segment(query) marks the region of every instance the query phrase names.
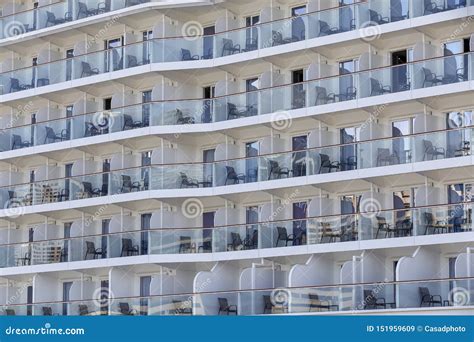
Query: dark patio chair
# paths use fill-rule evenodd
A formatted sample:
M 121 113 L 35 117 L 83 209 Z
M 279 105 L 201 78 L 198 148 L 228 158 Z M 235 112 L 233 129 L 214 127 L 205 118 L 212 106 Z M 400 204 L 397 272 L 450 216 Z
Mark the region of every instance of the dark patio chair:
M 185 116 L 181 110 L 177 109 L 176 110 L 177 124 L 194 124 L 195 122 L 194 118 L 190 116 Z
M 131 55 L 127 55 L 126 57 L 127 63 L 126 67 L 129 68 L 145 65 L 150 63 L 149 59 L 143 59 L 140 63 L 138 60 L 136 56 Z
M 395 226 L 395 232 L 394 232 L 396 237 L 400 237 L 411 236 L 413 231 L 413 223 L 411 219 L 409 218 L 403 218 L 396 221 Z
M 281 241 L 285 243 L 285 246 L 288 246 L 289 241 L 290 243 L 291 241 L 292 245 L 295 240 L 294 235 L 292 234 L 288 235 L 286 227 L 277 227 L 277 232 L 278 234 L 276 243 L 275 247 L 278 247 L 280 242 Z
M 43 316 L 52 316 L 53 314 L 52 308 L 50 307 L 44 307 L 46 306 L 42 307 Z
M 20 265 L 24 266 L 31 265 L 31 254 L 28 252 L 26 252 L 23 257 L 18 258 L 17 261 L 17 265 Z
M 86 241 L 86 252 L 84 258 L 84 260 L 88 260 L 88 257 L 89 255 L 93 257 L 93 259 L 103 258 L 102 257 L 105 252 L 102 248 L 95 248 L 95 243 L 91 241 Z
M 47 11 L 46 10 L 47 18 L 45 26 L 47 27 L 65 23 L 67 21 L 66 18 L 56 18 L 55 14 L 51 12 Z
M 243 247 L 243 243 L 241 239 L 240 234 L 232 232 L 231 235 L 231 240 L 232 242 L 227 246 L 229 251 L 234 251 L 241 250 Z
M 93 123 L 89 122 L 85 122 L 85 128 L 84 137 L 88 137 L 100 135 L 101 134 L 101 130 L 94 125 Z
M 443 78 L 442 76 L 439 76 L 434 73 L 429 69 L 424 67 L 422 67 L 423 74 L 424 78 L 422 87 L 424 88 L 428 86 L 431 87 L 431 86 L 435 86 L 439 84 L 443 84 L 444 83 Z
M 103 1 L 98 3 L 97 8 L 97 14 L 106 13 L 111 11 L 111 0 L 105 0 Z
M 423 143 L 424 151 L 423 161 L 428 160 L 438 159 L 438 157 L 440 157 L 445 158 L 446 154 L 446 150 L 442 147 L 435 147 L 431 141 L 423 139 Z
M 82 182 L 83 190 L 84 194 L 86 194 L 88 198 L 89 197 L 98 197 L 102 196 L 107 195 L 108 191 L 108 187 L 107 184 L 103 184 L 101 188 L 93 188 L 92 183 L 88 182 Z
M 424 235 L 427 235 L 429 229 L 433 229 L 433 234 L 437 234 L 446 232 L 446 234 L 449 230 L 449 226 L 445 223 L 444 222 L 439 220 L 435 221 L 433 214 L 428 212 L 423 213 L 423 214 L 425 226 L 425 230 Z
M 125 4 L 125 8 L 126 7 L 138 5 L 140 4 L 149 2 L 151 0 L 126 0 Z
M 21 136 L 19 135 L 13 134 L 12 150 L 29 147 L 31 146 L 31 143 L 27 141 L 23 141 Z
M 338 101 L 347 101 L 356 99 L 357 95 L 357 88 L 353 86 L 350 86 L 345 89 L 345 92 L 339 93 L 341 94 L 337 94 L 334 96 L 340 100 Z
M 442 6 L 441 6 L 436 3 L 429 0 L 424 0 L 424 11 L 423 15 L 433 14 L 442 12 L 446 10 L 443 4 Z
M 375 96 L 393 92 L 391 86 L 383 86 L 379 80 L 372 78 L 370 78 L 371 88 L 371 92 L 370 96 Z
M 281 179 L 283 175 L 287 177 L 285 178 L 289 178 L 290 174 L 290 170 L 286 167 L 280 167 L 278 162 L 277 161 L 269 160 L 269 173 L 268 180 L 272 179 L 272 175 L 276 177 L 276 179 Z
M 243 243 L 244 250 L 248 250 L 257 249 L 258 247 L 258 230 L 254 230 L 252 234 L 247 236 L 244 240 Z
M 45 145 L 48 141 L 51 142 L 64 141 L 69 140 L 69 131 L 66 129 L 61 130 L 60 134 L 56 134 L 53 129 L 53 128 L 45 126 L 46 132 L 46 134 L 44 142 Z
M 247 52 L 257 50 L 258 48 L 258 40 L 255 38 L 247 38 L 246 41 L 245 45 L 245 49 L 242 49 L 243 52 Z
M 315 88 L 316 92 L 316 96 L 315 105 L 321 105 L 335 102 L 335 94 L 333 93 L 327 93 L 327 89 L 323 87 L 317 86 Z
M 126 238 L 122 238 L 122 244 L 121 257 L 139 255 L 139 246 L 137 245 L 133 245 L 133 243 L 132 239 Z
M 177 315 L 192 315 L 192 304 L 191 302 L 191 307 L 189 307 L 189 304 L 190 303 L 179 300 L 172 300 L 172 303 L 174 307 L 174 313 Z
M 192 55 L 190 51 L 190 50 L 181 48 L 181 60 L 184 61 L 199 60 L 200 58 L 200 56 L 198 55 Z
M 326 21 L 320 20 L 319 21 L 319 36 L 325 36 L 339 33 L 343 32 L 337 27 L 330 27 L 328 23 Z
M 318 309 L 316 310 L 321 311 L 321 309 L 326 309 L 324 310 L 330 311 L 332 306 L 329 301 L 320 299 L 318 294 L 308 294 L 308 295 L 310 302 L 309 308 L 309 312 L 313 311 L 313 309 Z
M 395 229 L 388 223 L 386 221 L 385 217 L 377 216 L 376 215 L 377 225 L 377 229 L 375 239 L 377 239 L 380 231 L 385 232 L 385 238 L 390 237 L 391 233 L 392 234 L 392 236 L 395 231 Z
M 122 175 L 122 186 L 120 190 L 121 193 L 126 193 L 134 191 L 134 190 L 139 191 L 140 191 L 141 186 L 140 182 L 136 181 L 132 182 L 131 176 L 127 175 Z
M 358 164 L 357 161 L 357 156 L 353 155 L 347 157 L 342 160 L 341 159 L 340 165 L 342 170 L 353 170 L 357 169 Z
M 191 237 L 184 236 L 180 236 L 179 251 L 179 253 L 191 253 L 192 251 L 192 246 Z
M 449 10 L 461 8 L 466 7 L 466 0 L 447 0 L 447 9 Z
M 119 302 L 119 312 L 123 315 L 128 315 L 126 316 L 135 315 L 137 314 L 136 310 L 132 309 L 130 309 L 129 303 L 125 302 Z
M 60 190 L 57 196 L 59 202 L 65 201 L 69 200 L 70 196 L 70 192 L 69 189 L 62 189 Z
M 375 294 L 374 294 L 372 290 L 364 290 L 364 308 L 365 310 L 370 309 L 376 309 L 380 308 L 385 309 L 387 308 L 387 304 L 385 298 L 377 298 Z
M 180 173 L 180 188 L 199 188 L 199 182 L 196 180 L 187 176 L 185 173 L 181 172 Z
M 228 102 L 227 105 L 227 110 L 228 116 L 227 114 L 228 120 L 240 118 L 249 116 L 249 108 L 246 106 L 242 108 L 237 107 L 235 104 Z
M 78 11 L 76 19 L 80 19 L 95 15 L 97 14 L 97 9 L 88 9 L 88 8 L 86 4 L 82 2 L 78 2 Z
M 287 312 L 287 306 L 285 305 L 277 305 L 272 302 L 270 295 L 263 295 L 264 305 L 264 314 L 269 313 L 273 313 L 275 309 L 278 310 L 283 313 L 283 312 Z
M 390 20 L 388 17 L 384 17 L 374 10 L 369 9 L 369 11 L 370 21 L 379 25 L 385 24 L 390 22 Z
M 318 172 L 319 174 L 323 173 L 331 173 L 333 169 L 334 170 L 340 170 L 340 163 L 337 161 L 331 161 L 328 155 L 324 154 L 319 154 L 320 158 L 320 167 Z M 327 172 L 322 171 L 327 170 Z
M 404 13 L 402 2 L 401 0 L 391 0 L 390 4 L 391 10 L 390 17 L 392 22 L 394 22 L 407 19 L 410 17 L 408 13 L 410 12 Z
M 297 42 L 299 39 L 296 37 L 287 38 L 283 38 L 283 36 L 282 32 L 276 31 L 272 31 L 272 46 L 277 46 L 286 44 L 294 42 Z
M 14 309 L 5 309 L 5 312 L 7 316 L 16 316 L 16 313 Z
M 10 78 L 10 93 L 17 92 L 15 91 L 20 91 L 30 89 L 34 87 L 33 83 L 29 84 L 21 84 L 19 79 L 15 78 Z
M 332 228 L 330 222 L 318 222 L 319 229 L 321 233 L 320 238 L 320 243 L 324 243 L 325 238 L 326 238 L 328 243 L 336 242 L 338 240 L 340 241 L 342 236 L 342 232 L 341 230 L 336 228 Z
M 464 68 L 458 68 L 458 56 L 454 56 L 452 52 L 448 49 L 444 49 L 445 55 L 443 62 L 444 66 L 444 74 L 442 78 L 442 84 L 449 84 L 458 82 L 462 82 L 467 80 L 467 76 L 465 72 Z
M 143 122 L 141 121 L 134 121 L 132 117 L 132 116 L 125 114 L 123 116 L 124 121 L 123 126 L 123 130 L 127 130 L 132 129 L 139 128 L 143 127 Z
M 274 306 L 269 295 L 263 295 L 264 305 L 264 314 L 267 313 L 272 313 L 273 307 Z
M 226 166 L 226 170 L 227 172 L 225 184 L 227 186 L 229 181 L 233 182 L 229 184 L 238 184 L 242 181 L 244 184 L 245 182 L 245 175 L 242 173 L 238 174 L 233 167 L 229 166 Z
M 212 239 L 210 238 L 205 238 L 203 241 L 202 245 L 198 247 L 198 252 L 201 253 L 211 253 L 212 251 Z
M 84 316 L 89 315 L 89 313 L 88 306 L 83 304 L 79 304 L 78 307 L 78 312 L 80 316 Z
M 428 306 L 431 307 L 437 305 L 441 306 L 443 305 L 442 301 L 442 297 L 439 295 L 432 295 L 430 294 L 430 290 L 426 287 L 419 287 L 419 292 L 421 299 L 420 303 L 420 307 Z
M 292 109 L 296 109 L 303 108 L 306 106 L 306 91 L 303 84 L 294 84 L 292 87 Z
M 224 38 L 223 41 L 223 46 L 221 56 L 225 56 L 232 55 L 236 53 L 240 53 L 241 52 L 241 48 L 240 44 L 236 44 L 234 45 L 233 41 L 230 39 Z
M 218 316 L 219 314 L 220 316 L 221 312 L 228 314 L 226 315 L 230 315 L 230 313 L 234 313 L 236 315 L 238 314 L 237 305 L 229 305 L 228 302 L 227 298 L 218 298 L 219 308 Z
M 108 71 L 113 71 L 122 70 L 123 68 L 124 63 L 123 54 L 119 53 L 118 48 L 112 48 L 108 50 L 111 51 L 112 66 L 112 70 L 109 69 Z
M 396 153 L 390 153 L 390 149 L 388 148 L 377 148 L 377 153 L 376 166 L 382 166 L 398 164 L 400 163 L 398 156 Z
M 81 78 L 83 77 L 87 77 L 95 75 L 98 75 L 100 72 L 98 68 L 92 68 L 90 64 L 87 62 L 82 61 L 81 64 L 82 67 Z

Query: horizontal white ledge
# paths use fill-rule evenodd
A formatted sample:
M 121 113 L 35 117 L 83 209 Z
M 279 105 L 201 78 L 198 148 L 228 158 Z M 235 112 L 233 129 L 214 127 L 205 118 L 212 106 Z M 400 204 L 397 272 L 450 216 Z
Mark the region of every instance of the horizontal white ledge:
M 474 239 L 474 232 L 441 234 L 372 240 L 342 242 L 285 247 L 280 247 L 261 249 L 239 251 L 208 253 L 174 254 L 158 254 L 91 260 L 58 263 L 4 268 L 0 269 L 0 276 L 9 276 L 38 273 L 85 270 L 90 269 L 156 264 L 197 263 L 213 263 L 221 261 L 234 261 L 267 258 L 273 258 L 342 252 L 358 252 L 368 250 L 389 249 L 424 246 L 439 245 L 457 243 L 472 243 Z
M 181 61 L 157 63 L 151 63 L 147 65 L 104 73 L 97 75 L 73 80 L 17 92 L 8 94 L 0 95 L 0 103 L 19 100 L 30 97 L 39 96 L 49 93 L 119 79 L 148 73 L 159 72 L 219 68 L 232 64 L 247 62 L 251 60 L 263 59 L 283 54 L 309 49 L 316 49 L 319 47 L 327 46 L 359 39 L 363 36 L 364 28 L 347 32 L 326 36 L 313 38 L 298 42 L 260 49 L 254 51 L 241 53 L 212 59 L 193 61 Z M 413 18 L 392 23 L 380 25 L 380 35 L 411 29 L 417 30 L 424 26 L 465 18 L 474 15 L 474 6 L 467 7 L 436 14 Z
M 275 117 L 272 113 L 243 118 L 217 122 L 181 125 L 173 125 L 153 126 L 76 139 L 65 141 L 0 152 L 0 161 L 5 161 L 9 159 L 71 149 L 77 149 L 86 146 L 108 143 L 119 143 L 123 140 L 137 138 L 183 134 L 204 133 L 210 133 L 271 123 Z M 446 95 L 466 93 L 474 90 L 474 80 L 426 88 L 416 89 L 393 94 L 387 94 L 341 102 L 289 110 L 285 112 L 292 120 L 352 110 L 368 108 Z

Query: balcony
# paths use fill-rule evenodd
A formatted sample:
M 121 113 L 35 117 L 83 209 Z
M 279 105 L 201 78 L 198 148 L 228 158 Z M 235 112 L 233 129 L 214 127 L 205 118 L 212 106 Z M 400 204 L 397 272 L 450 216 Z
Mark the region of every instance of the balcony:
M 323 9 L 293 18 L 288 18 L 270 21 L 270 17 L 262 10 L 262 23 L 254 26 L 259 32 L 258 36 L 248 37 L 246 29 L 239 29 L 215 36 L 215 54 L 211 51 L 204 51 L 204 54 L 192 55 L 196 52 L 204 49 L 190 50 L 189 58 L 196 56 L 203 59 L 255 50 L 263 46 L 275 46 L 338 33 L 347 32 L 366 27 L 368 22 L 378 25 L 429 15 L 462 8 L 467 6 L 467 0 L 439 1 L 428 1 L 423 4 L 418 1 L 409 0 L 402 5 L 402 1 L 395 1 L 392 5 L 373 1 L 360 1 L 355 4 Z M 152 2 L 148 0 L 121 0 L 113 1 L 85 0 L 81 1 L 73 0 L 68 0 L 63 2 L 31 9 L 16 8 L 12 5 L 4 9 L 4 13 L 9 13 L 0 18 L 3 31 L 2 39 L 14 39 L 27 33 L 97 15 L 145 3 Z M 275 12 L 280 12 L 280 8 L 273 8 Z M 193 48 L 202 44 L 189 45 Z
M 109 111 L 97 111 L 97 103 L 89 101 L 80 100 L 75 104 L 72 117 L 64 118 L 60 110 L 46 109 L 41 111 L 36 124 L 13 127 L 7 124 L 0 138 L 0 150 L 7 151 L 115 133 L 149 127 L 168 126 L 184 126 L 227 121 L 238 119 L 255 117 L 268 114 L 321 106 L 379 96 L 384 96 L 422 89 L 431 89 L 438 86 L 458 84 L 472 79 L 472 54 L 462 54 L 430 59 L 403 65 L 373 69 L 344 75 L 321 78 L 296 84 L 265 88 L 257 91 L 226 95 L 210 99 L 153 101 L 148 103 L 132 104 L 136 101 L 119 101 L 126 106 L 115 108 Z M 17 90 L 21 88 L 5 85 L 6 89 Z M 2 78 L 10 82 L 14 78 Z
M 283 287 L 276 289 L 247 289 L 227 291 L 207 291 L 203 293 L 196 292 L 167 295 L 135 296 L 131 297 L 125 296 L 108 297 L 108 292 L 98 299 L 72 299 L 66 302 L 60 301 L 45 301 L 39 304 L 8 304 L 4 306 L 4 315 L 18 315 L 28 313 L 35 316 L 68 315 L 72 316 L 103 315 L 235 315 L 322 314 L 380 314 L 386 312 L 393 314 L 409 313 L 460 312 L 467 309 L 471 310 L 474 303 L 472 297 L 473 277 L 458 277 L 453 279 L 388 281 L 351 284 L 326 285 L 298 287 Z M 74 293 L 78 292 L 74 285 Z
M 402 10 L 392 6 L 391 10 L 398 13 L 389 14 L 390 8 L 380 8 L 378 13 L 375 8 L 385 6 L 378 2 L 374 4 L 365 2 L 360 4 L 344 6 L 340 8 L 325 10 L 293 18 L 259 24 L 254 27 L 240 29 L 219 33 L 213 36 L 176 38 L 157 38 L 112 49 L 104 50 L 98 44 L 87 42 L 79 42 L 74 49 L 76 56 L 66 59 L 56 57 L 52 60 L 39 61 L 37 66 L 17 69 L 0 74 L 0 83 L 3 95 L 46 86 L 146 65 L 152 63 L 181 62 L 189 62 L 212 59 L 254 51 L 358 29 L 364 29 L 367 23 L 381 25 L 408 17 Z M 393 92 L 427 86 L 457 82 L 456 68 L 443 69 L 442 61 L 439 66 L 434 62 L 427 62 L 414 70 L 415 77 L 422 77 L 421 85 L 415 81 L 391 87 Z M 348 85 L 344 89 L 334 84 L 332 90 L 329 80 L 320 86 L 327 89 L 327 95 L 334 94 L 333 102 L 369 96 L 369 94 L 361 94 L 361 90 L 372 84 L 370 78 L 377 80 L 380 84 L 373 84 L 372 96 L 383 90 L 387 91 L 387 82 L 392 85 L 390 72 L 386 71 L 383 76 L 381 71 L 362 78 L 358 94 L 347 93 L 349 87 L 358 87 L 354 85 Z M 420 16 L 456 8 L 440 6 L 436 10 L 421 12 Z M 428 79 L 423 82 L 422 67 L 436 74 L 427 74 Z M 405 68 L 405 66 L 399 68 L 399 74 L 406 74 Z M 387 12 L 388 17 L 381 17 L 381 13 Z M 315 83 L 311 88 L 311 93 L 314 89 Z M 420 4 L 415 1 L 413 6 Z M 466 72 L 465 77 L 470 78 Z
M 441 234 L 472 233 L 473 225 L 473 202 L 461 202 L 447 205 L 428 205 L 419 207 L 350 213 L 321 214 L 298 220 L 292 219 L 273 220 L 248 224 L 228 224 L 211 228 L 197 228 L 193 222 L 177 216 L 166 216 L 170 221 L 169 226 L 164 223 L 161 227 L 144 230 L 137 229 L 138 223 L 131 217 L 113 217 L 111 225 L 111 233 L 103 235 L 96 221 L 79 221 L 74 223 L 71 229 L 71 238 L 64 239 L 56 235 L 60 228 L 53 225 L 37 225 L 32 243 L 25 241 L 24 230 L 11 230 L 9 240 L 14 242 L 0 245 L 1 267 L 18 267 L 90 260 L 95 260 L 150 255 L 177 255 L 251 251 L 255 250 L 358 242 L 382 239 L 415 238 Z M 332 205 L 330 200 L 314 199 L 314 203 L 309 205 L 311 212 L 318 212 L 317 208 L 324 206 L 326 212 L 335 210 L 329 210 Z M 189 222 L 185 229 L 170 222 Z M 161 222 L 158 218 L 165 214 L 157 212 L 151 222 Z
M 116 156 L 111 171 L 106 173 L 100 172 L 100 165 L 93 163 L 87 166 L 86 170 L 98 170 L 87 174 L 83 173 L 82 161 L 77 162 L 71 177 L 65 178 L 55 178 L 60 172 L 59 167 L 50 167 L 49 171 L 41 172 L 35 182 L 15 184 L 13 182 L 21 182 L 21 178 L 14 176 L 10 177 L 10 185 L 6 184 L 0 188 L 0 204 L 4 209 L 69 201 L 154 190 L 221 187 L 261 182 L 278 181 L 320 175 L 326 177 L 331 174 L 382 167 L 393 167 L 425 162 L 430 163 L 445 159 L 470 158 L 474 135 L 471 127 L 420 133 L 398 137 L 386 138 L 311 148 L 303 150 L 266 154 L 254 157 L 239 158 L 235 150 L 212 163 L 179 163 L 165 164 L 159 157 L 153 158 L 151 166 L 140 166 L 136 156 L 128 158 L 126 163 L 122 163 L 122 156 Z M 166 149 L 167 156 L 177 156 L 177 149 Z M 281 145 L 281 139 L 272 139 L 274 148 Z M 157 149 L 155 155 L 160 155 L 161 150 Z
M 80 1 L 76 0 L 65 0 L 49 5 L 41 6 L 35 9 L 29 9 L 25 10 L 16 8 L 12 5 L 4 8 L 4 13 L 16 12 L 17 13 L 7 14 L 0 18 L 0 24 L 3 29 L 1 31 L 0 39 L 10 39 L 12 40 L 20 38 L 25 34 L 46 28 L 67 23 L 71 23 L 77 20 L 98 15 L 141 4 L 150 2 L 152 0 L 84 0 Z

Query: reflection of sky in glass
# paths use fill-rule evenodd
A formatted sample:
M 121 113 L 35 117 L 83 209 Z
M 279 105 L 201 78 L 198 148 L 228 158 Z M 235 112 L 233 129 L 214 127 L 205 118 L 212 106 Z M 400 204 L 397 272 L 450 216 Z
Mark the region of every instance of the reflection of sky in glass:
M 472 126 L 473 122 L 472 112 L 450 112 L 452 113 L 448 113 L 448 128 L 467 127 Z

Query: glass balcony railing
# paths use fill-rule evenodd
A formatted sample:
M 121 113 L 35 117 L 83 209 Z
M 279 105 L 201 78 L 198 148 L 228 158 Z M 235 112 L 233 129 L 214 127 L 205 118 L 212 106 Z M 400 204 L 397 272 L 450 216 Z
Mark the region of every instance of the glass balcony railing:
M 209 58 L 255 50 L 262 47 L 280 45 L 312 38 L 346 32 L 366 27 L 367 23 L 378 25 L 409 19 L 466 7 L 471 0 L 447 0 L 427 1 L 401 0 L 387 3 L 373 0 L 368 1 L 359 1 L 349 5 L 344 5 L 298 16 L 255 25 L 251 28 L 242 28 L 201 39 L 195 45 L 187 44 L 191 48 L 199 46 L 200 50 L 189 49 L 188 58 Z M 100 14 L 109 12 L 144 3 L 151 2 L 151 0 L 116 0 L 112 1 L 88 0 L 68 0 L 58 3 L 40 7 L 1 17 L 0 22 L 3 28 L 0 38 L 8 38 L 13 39 L 26 33 Z M 166 40 L 168 47 L 186 47 L 182 40 L 175 42 L 170 39 Z M 170 52 L 172 49 L 162 50 Z
M 264 315 L 283 314 L 334 313 L 394 310 L 400 309 L 426 311 L 445 309 L 457 310 L 474 305 L 474 280 L 470 277 L 459 277 L 450 279 L 397 281 L 385 281 L 373 283 L 345 284 L 298 287 L 283 287 L 275 289 L 253 289 L 158 295 L 139 297 L 103 297 L 94 299 L 32 304 L 23 304 L 5 305 L 3 311 L 4 315 L 31 315 L 38 316 L 61 315 L 77 316 L 94 315 Z M 416 325 L 410 328 L 416 331 Z
M 95 173 L 0 187 L 0 206 L 6 209 L 10 208 L 121 194 L 126 193 L 153 190 L 217 187 L 318 175 L 330 173 L 387 166 L 403 165 L 421 162 L 470 156 L 474 136 L 472 128 L 460 128 L 389 138 L 363 141 L 352 143 L 264 155 L 254 157 L 217 161 L 210 163 L 160 164 L 116 170 L 105 173 Z
M 114 11 L 139 4 L 151 2 L 151 0 L 80 0 L 67 0 L 44 6 L 1 17 L 0 18 L 0 39 L 17 39 L 27 33 L 36 31 L 41 29 L 58 25 L 97 15 Z
M 392 6 L 390 2 L 370 1 L 330 9 L 225 32 L 211 36 L 152 39 L 147 41 L 87 54 L 16 70 L 0 74 L 0 85 L 4 94 L 35 88 L 148 64 L 217 58 L 339 33 L 367 27 L 367 24 L 379 25 L 408 18 L 409 7 L 418 7 L 421 1 L 413 1 L 413 5 Z M 347 76 L 340 80 L 334 78 L 324 81 L 322 85 L 313 84 L 310 91 L 314 93 L 314 85 L 326 89 L 326 95 L 309 102 L 314 106 L 314 101 L 343 101 L 372 95 L 362 93 L 361 89 L 371 89 L 370 93 L 375 96 L 379 92 L 387 92 L 390 84 L 392 92 L 410 89 L 416 89 L 424 86 L 450 83 L 459 81 L 458 69 L 462 66 L 444 68 L 434 62 L 424 62 L 413 69 L 412 76 L 428 78 L 419 82 L 407 80 L 407 66 L 400 66 L 387 72 L 370 73 L 361 78 L 360 89 L 355 83 L 354 76 Z M 411 12 L 421 16 L 466 6 L 462 2 L 459 6 L 450 5 L 433 7 L 433 10 Z M 21 15 L 33 16 L 30 12 L 25 12 Z M 467 66 L 463 76 L 468 77 Z M 65 7 L 64 3 L 52 5 Z M 5 17 L 1 20 L 6 21 L 10 17 Z
M 472 232 L 473 224 L 472 210 L 474 203 L 466 202 L 456 204 L 364 212 L 312 217 L 306 219 L 273 221 L 250 224 L 241 224 L 210 228 L 170 228 L 128 231 L 103 235 L 87 235 L 68 238 L 29 242 L 21 242 L 0 245 L 0 267 L 13 267 L 126 257 L 144 255 L 157 255 L 235 252 L 262 249 L 315 245 L 332 243 L 362 241 L 445 234 Z
M 229 95 L 212 99 L 178 100 L 145 103 L 116 108 L 110 111 L 102 111 L 45 121 L 31 125 L 8 127 L 2 130 L 0 136 L 0 152 L 106 134 L 147 127 L 171 125 L 190 125 L 224 121 L 323 105 L 375 96 L 462 82 L 473 79 L 470 70 L 474 70 L 471 66 L 473 61 L 471 53 L 431 59 L 398 66 L 374 69 L 355 73 L 313 80 L 301 83 L 263 89 L 256 91 Z M 18 90 L 10 84 L 18 71 L 0 74 L 0 82 L 5 81 L 3 89 Z M 40 70 L 54 69 L 56 77 L 62 77 L 60 70 L 66 70 L 54 64 L 40 65 L 34 74 L 38 76 L 43 74 Z M 33 71 L 25 68 L 21 73 L 31 73 L 24 79 L 29 79 Z M 90 62 L 93 55 L 85 55 L 80 58 L 86 59 Z M 408 159 L 408 155 L 399 155 L 401 160 Z

